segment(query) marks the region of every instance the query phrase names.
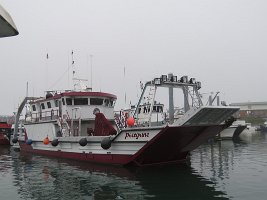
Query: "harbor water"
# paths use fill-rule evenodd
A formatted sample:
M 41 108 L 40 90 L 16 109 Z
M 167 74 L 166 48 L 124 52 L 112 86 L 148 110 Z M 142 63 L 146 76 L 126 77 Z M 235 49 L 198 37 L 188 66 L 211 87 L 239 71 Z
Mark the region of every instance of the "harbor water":
M 129 168 L 114 166 L 83 163 L 74 161 L 21 153 L 13 150 L 12 147 L 0 146 L 0 199 L 38 199 L 45 200 L 60 199 L 64 200 L 87 199 L 103 200 L 114 199 L 176 199 L 185 200 L 214 199 L 259 200 L 266 199 L 267 191 L 267 138 L 264 134 L 258 133 L 251 137 L 246 137 L 239 141 L 218 141 L 202 145 L 191 153 L 190 159 L 186 163 L 177 165 L 139 168 Z

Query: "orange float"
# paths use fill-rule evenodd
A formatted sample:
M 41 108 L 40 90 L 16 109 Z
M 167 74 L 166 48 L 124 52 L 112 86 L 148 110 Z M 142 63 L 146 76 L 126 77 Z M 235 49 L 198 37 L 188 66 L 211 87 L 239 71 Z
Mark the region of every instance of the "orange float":
M 48 145 L 50 142 L 48 137 L 47 137 L 43 140 L 43 144 Z
M 127 120 L 127 125 L 130 126 L 134 126 L 135 120 L 133 117 L 129 117 Z

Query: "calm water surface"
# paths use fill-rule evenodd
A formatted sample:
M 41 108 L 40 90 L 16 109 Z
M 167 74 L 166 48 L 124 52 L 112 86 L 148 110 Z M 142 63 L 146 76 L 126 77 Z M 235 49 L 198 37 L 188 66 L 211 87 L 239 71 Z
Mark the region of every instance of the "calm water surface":
M 230 141 L 223 141 L 202 145 L 192 153 L 189 161 L 185 164 L 180 165 L 142 168 L 129 168 L 115 167 L 103 165 L 94 165 L 90 164 L 26 154 L 14 151 L 8 147 L 0 147 L 0 199 L 38 199 L 45 200 L 60 199 L 64 200 L 87 199 L 103 200 L 114 199 L 190 199 L 194 200 L 205 199 L 217 199 L 221 200 L 232 199 L 248 200 L 257 199 L 261 200 L 267 198 L 267 140 L 264 134 L 259 134 L 253 137 L 248 137 L 236 142 Z

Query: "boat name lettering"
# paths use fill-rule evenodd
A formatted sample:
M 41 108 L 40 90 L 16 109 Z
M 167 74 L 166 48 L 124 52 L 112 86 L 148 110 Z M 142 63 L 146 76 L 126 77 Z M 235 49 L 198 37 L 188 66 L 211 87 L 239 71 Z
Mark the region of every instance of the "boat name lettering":
M 127 132 L 125 136 L 125 139 L 130 138 L 135 138 L 136 139 L 140 138 L 149 137 L 149 133 L 129 133 Z

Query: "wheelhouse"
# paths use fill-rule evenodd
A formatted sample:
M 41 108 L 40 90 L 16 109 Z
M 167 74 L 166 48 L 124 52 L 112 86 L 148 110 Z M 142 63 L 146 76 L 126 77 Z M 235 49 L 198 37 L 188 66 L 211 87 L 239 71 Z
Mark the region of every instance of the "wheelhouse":
M 72 134 L 73 136 L 77 136 L 83 134 L 89 134 L 94 127 L 94 123 L 95 117 L 94 112 L 96 109 L 100 112 L 105 113 L 105 117 L 114 124 L 114 108 L 116 100 L 116 96 L 108 93 L 98 92 L 85 92 L 67 91 L 59 93 L 60 92 L 51 92 L 51 91 L 46 94 L 46 97 L 33 100 L 29 102 L 30 109 L 26 118 L 26 123 L 40 123 L 49 122 L 53 121 L 58 124 L 56 132 L 59 132 L 65 121 L 65 123 L 69 130 L 67 134 Z M 57 135 L 59 136 L 63 133 L 59 133 Z

